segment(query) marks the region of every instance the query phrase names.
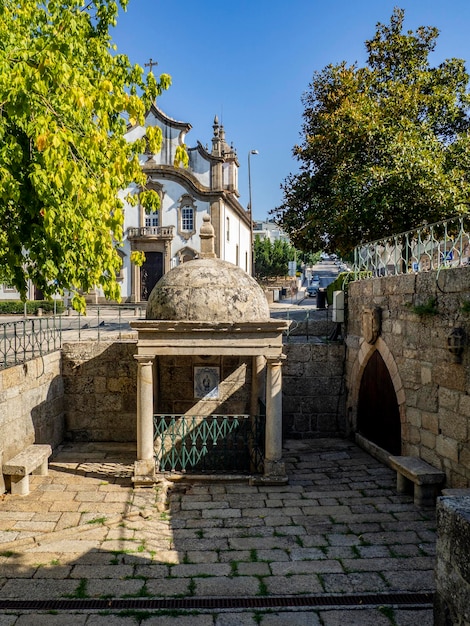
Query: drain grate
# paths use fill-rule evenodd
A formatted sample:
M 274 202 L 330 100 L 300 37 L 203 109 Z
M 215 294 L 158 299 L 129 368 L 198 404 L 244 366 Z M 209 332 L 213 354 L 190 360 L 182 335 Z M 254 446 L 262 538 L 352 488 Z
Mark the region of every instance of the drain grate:
M 148 610 L 204 610 L 283 608 L 306 607 L 312 608 L 335 607 L 369 607 L 391 605 L 398 607 L 408 607 L 427 608 L 432 607 L 434 593 L 395 593 L 385 594 L 354 594 L 332 595 L 244 597 L 196 598 L 147 598 L 125 599 L 74 599 L 40 600 L 0 600 L 0 610 L 21 610 L 32 611 L 111 610 L 117 611 L 129 609 Z

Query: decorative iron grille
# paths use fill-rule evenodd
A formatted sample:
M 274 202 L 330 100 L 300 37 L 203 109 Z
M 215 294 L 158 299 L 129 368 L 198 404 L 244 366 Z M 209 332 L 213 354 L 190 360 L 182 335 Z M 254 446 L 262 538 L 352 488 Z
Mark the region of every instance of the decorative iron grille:
M 61 347 L 62 335 L 61 325 L 57 323 L 55 318 L 41 318 L 32 320 L 28 319 L 15 322 L 8 322 L 0 325 L 0 351 L 1 357 L 0 368 L 5 368 L 22 363 L 57 350 Z
M 419 228 L 376 241 L 363 244 L 354 249 L 354 271 L 357 279 L 380 276 L 386 276 L 407 273 L 414 273 L 450 267 L 468 266 L 470 262 L 470 215 L 463 215 L 445 221 L 424 225 Z
M 216 473 L 230 472 L 245 473 L 261 473 L 263 469 L 265 420 L 263 416 L 235 415 L 212 415 L 204 416 L 165 414 L 156 414 L 154 418 L 154 447 L 157 471 L 201 472 Z

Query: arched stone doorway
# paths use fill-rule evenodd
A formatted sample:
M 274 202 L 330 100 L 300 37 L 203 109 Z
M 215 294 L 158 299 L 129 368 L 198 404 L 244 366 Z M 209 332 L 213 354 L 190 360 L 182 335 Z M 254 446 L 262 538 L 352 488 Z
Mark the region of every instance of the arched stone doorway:
M 374 443 L 392 454 L 401 455 L 401 426 L 399 406 L 393 382 L 387 366 L 378 350 L 374 350 L 371 355 L 364 369 L 359 388 L 357 412 L 357 429 L 360 434 Z

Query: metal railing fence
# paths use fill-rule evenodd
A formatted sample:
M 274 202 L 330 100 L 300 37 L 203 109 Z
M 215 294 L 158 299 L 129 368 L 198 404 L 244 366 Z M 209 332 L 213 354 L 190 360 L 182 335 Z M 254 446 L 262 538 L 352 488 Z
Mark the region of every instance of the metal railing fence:
M 162 471 L 199 472 L 227 472 L 258 473 L 262 471 L 264 456 L 264 444 L 265 418 L 261 416 L 250 416 L 245 414 L 233 415 L 223 415 L 217 414 L 207 415 L 155 414 L 154 419 L 154 447 L 157 470 Z
M 127 338 L 131 332 L 129 321 L 145 316 L 145 308 L 138 305 L 132 306 L 89 306 L 85 316 L 74 311 L 68 311 L 60 315 L 45 315 L 37 317 L 26 317 L 18 320 L 19 316 L 6 315 L 0 316 L 0 369 L 23 363 L 39 356 L 43 356 L 61 348 L 64 342 L 73 341 L 102 341 Z
M 416 229 L 357 246 L 354 251 L 354 270 L 356 279 L 437 270 L 446 267 L 462 267 L 470 264 L 470 215 L 463 215 L 443 221 L 424 225 Z
M 7 322 L 0 325 L 0 355 L 1 359 L 0 368 L 5 368 L 20 364 L 32 359 L 49 353 L 59 349 L 62 344 L 62 334 L 60 320 L 55 317 L 33 319 L 26 319 L 16 322 Z

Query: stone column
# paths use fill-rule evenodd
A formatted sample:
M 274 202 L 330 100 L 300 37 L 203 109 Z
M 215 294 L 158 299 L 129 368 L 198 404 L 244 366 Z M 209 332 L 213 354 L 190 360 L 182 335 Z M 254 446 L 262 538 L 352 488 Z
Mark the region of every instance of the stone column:
M 135 357 L 138 362 L 137 381 L 137 460 L 135 464 L 134 477 L 134 483 L 139 485 L 148 484 L 153 484 L 155 481 L 155 467 L 153 437 L 154 433 L 153 420 L 153 357 L 137 355 Z
M 250 413 L 252 417 L 259 414 L 259 399 L 264 397 L 264 386 L 265 360 L 264 356 L 256 356 L 252 358 L 252 385 L 251 398 Z
M 282 363 L 285 358 L 284 354 L 278 357 L 267 359 L 266 402 L 266 426 L 265 449 L 265 461 L 264 478 L 277 483 L 283 483 L 287 482 L 287 477 L 285 471 L 285 466 L 282 459 Z
M 140 267 L 132 263 L 131 264 L 130 272 L 131 282 L 131 287 L 130 302 L 136 302 L 140 301 Z

